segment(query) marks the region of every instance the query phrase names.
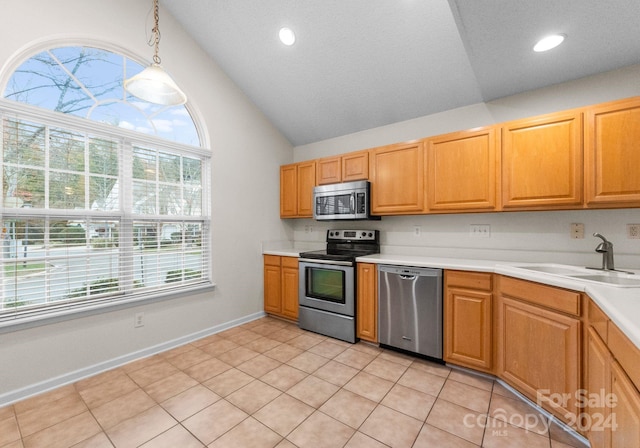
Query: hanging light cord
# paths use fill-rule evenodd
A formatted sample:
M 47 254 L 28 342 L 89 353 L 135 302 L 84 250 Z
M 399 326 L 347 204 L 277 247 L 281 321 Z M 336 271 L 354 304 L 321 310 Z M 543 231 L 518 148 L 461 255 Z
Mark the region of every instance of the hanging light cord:
M 154 46 L 154 52 L 153 59 L 154 63 L 160 65 L 161 60 L 159 56 L 159 44 L 160 40 L 159 21 L 159 7 L 158 0 L 154 0 L 154 21 L 155 25 L 152 29 L 152 35 L 149 39 L 148 46 Z

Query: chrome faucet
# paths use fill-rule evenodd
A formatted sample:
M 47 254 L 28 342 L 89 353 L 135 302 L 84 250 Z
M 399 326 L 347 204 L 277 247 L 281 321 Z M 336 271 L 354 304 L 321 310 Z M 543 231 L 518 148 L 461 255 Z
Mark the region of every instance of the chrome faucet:
M 596 232 L 592 236 L 602 239 L 602 242 L 596 247 L 595 251 L 598 253 L 602 253 L 603 257 L 602 262 L 602 270 L 615 270 L 614 263 L 614 259 L 613 244 L 609 241 L 602 235 Z

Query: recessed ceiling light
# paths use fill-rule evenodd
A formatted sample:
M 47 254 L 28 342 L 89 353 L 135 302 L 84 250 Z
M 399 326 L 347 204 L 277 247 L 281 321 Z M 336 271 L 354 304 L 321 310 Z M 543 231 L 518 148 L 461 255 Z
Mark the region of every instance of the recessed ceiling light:
M 282 43 L 288 46 L 294 45 L 295 41 L 295 34 L 290 28 L 284 27 L 280 29 L 279 33 L 279 37 Z
M 542 52 L 547 51 L 556 47 L 562 43 L 565 39 L 567 35 L 561 34 L 554 34 L 556 35 L 551 35 L 544 38 L 537 42 L 533 49 L 536 52 Z

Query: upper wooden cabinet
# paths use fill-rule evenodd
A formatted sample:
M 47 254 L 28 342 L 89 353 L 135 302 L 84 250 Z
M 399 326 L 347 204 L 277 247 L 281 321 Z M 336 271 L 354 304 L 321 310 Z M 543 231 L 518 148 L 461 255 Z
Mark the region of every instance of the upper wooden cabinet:
M 342 158 L 339 156 L 335 157 L 323 158 L 317 161 L 317 172 L 316 176 L 318 185 L 337 183 L 342 182 L 341 164 Z
M 350 153 L 342 156 L 342 181 L 345 182 L 360 180 L 369 180 L 369 151 L 357 151 L 359 152 Z
M 313 188 L 316 184 L 316 160 L 286 165 L 280 167 L 280 214 L 281 218 L 313 217 Z
M 497 197 L 496 192 L 499 187 L 499 157 L 497 157 L 497 132 L 495 127 L 478 130 L 458 132 L 426 139 L 427 165 L 427 207 L 429 211 L 488 211 L 497 209 Z
M 367 180 L 369 177 L 369 155 L 368 151 L 357 151 L 359 152 L 349 153 L 344 155 L 319 159 L 317 162 L 317 184 L 319 185 L 360 180 Z
M 297 216 L 297 195 L 298 191 L 297 186 L 297 164 L 288 164 L 280 167 L 280 216 L 283 218 Z
M 640 149 L 640 96 L 629 99 L 611 102 L 587 108 L 586 114 L 585 151 L 585 167 L 586 201 L 588 206 L 627 205 L 640 205 Z
M 507 209 L 532 209 L 581 208 L 583 197 L 582 193 L 583 187 L 582 112 L 578 111 L 569 111 L 505 123 L 502 128 L 502 208 Z
M 424 162 L 423 141 L 391 145 L 372 150 L 371 171 L 372 189 L 371 207 L 372 213 L 377 215 L 392 214 L 415 214 L 424 212 L 425 208 L 424 193 Z

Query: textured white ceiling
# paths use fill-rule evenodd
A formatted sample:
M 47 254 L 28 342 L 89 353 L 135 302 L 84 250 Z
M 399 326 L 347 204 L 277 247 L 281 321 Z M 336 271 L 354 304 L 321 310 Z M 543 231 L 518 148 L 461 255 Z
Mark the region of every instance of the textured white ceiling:
M 509 95 L 610 70 L 640 62 L 640 0 L 265 0 L 160 0 L 163 5 L 295 146 L 305 144 Z M 552 31 L 568 34 L 567 43 L 547 53 L 535 54 L 531 49 L 536 40 Z M 283 25 L 295 30 L 297 42 L 290 48 L 278 41 L 278 31 Z

